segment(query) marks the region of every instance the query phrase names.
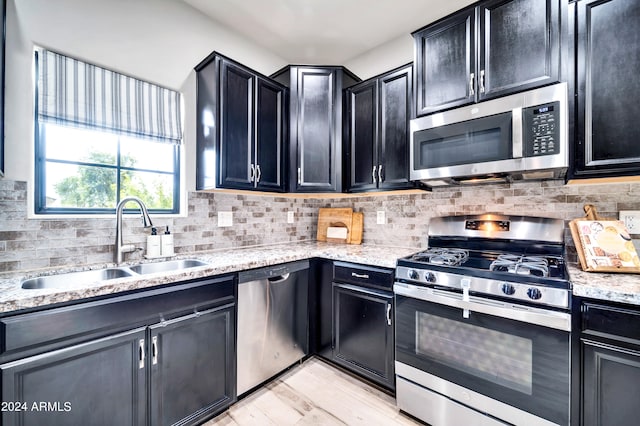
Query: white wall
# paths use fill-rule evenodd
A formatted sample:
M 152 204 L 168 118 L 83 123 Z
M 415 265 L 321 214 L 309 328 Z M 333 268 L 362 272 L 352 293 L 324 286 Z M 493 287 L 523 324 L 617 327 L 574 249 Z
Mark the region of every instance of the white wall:
M 185 136 L 187 189 L 195 189 L 195 80 L 193 68 L 214 49 L 268 75 L 286 64 L 284 60 L 221 26 L 181 1 L 169 0 L 8 0 L 7 7 L 5 129 L 5 178 L 32 183 L 33 167 L 34 100 L 33 45 L 38 45 L 183 92 L 185 108 Z
M 409 33 L 392 40 L 350 60 L 343 65 L 362 79 L 365 80 L 371 77 L 385 72 L 413 61 L 414 52 L 413 49 L 413 39 Z

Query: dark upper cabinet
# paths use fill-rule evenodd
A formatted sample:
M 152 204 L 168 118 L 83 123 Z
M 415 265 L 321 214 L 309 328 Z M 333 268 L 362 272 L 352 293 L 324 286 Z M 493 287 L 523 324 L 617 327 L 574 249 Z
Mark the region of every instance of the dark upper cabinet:
M 401 189 L 413 187 L 409 179 L 409 122 L 412 112 L 412 66 L 408 65 L 364 82 L 347 89 L 348 115 L 348 143 L 345 150 L 346 163 L 349 169 L 345 171 L 345 186 L 348 191 L 363 191 L 379 189 Z
M 288 66 L 271 76 L 277 81 L 289 87 L 290 97 L 289 110 L 289 192 L 342 192 L 342 183 L 343 89 L 356 83 L 360 80 L 342 67 L 324 67 Z
M 284 146 L 285 136 L 286 88 L 250 69 L 227 58 L 214 53 L 197 66 L 197 189 L 206 189 L 215 187 L 238 189 L 255 189 L 281 192 L 285 190 L 285 151 Z
M 637 175 L 640 171 L 640 127 L 636 124 L 640 113 L 640 104 L 636 101 L 640 95 L 640 80 L 637 75 L 640 68 L 640 2 L 633 0 L 611 0 L 607 1 L 579 1 L 576 7 L 577 48 L 575 53 L 577 66 L 577 105 L 576 138 L 574 168 L 570 176 L 574 178 Z
M 560 51 L 561 41 L 561 0 L 487 0 L 472 8 L 465 9 L 414 33 L 416 76 L 415 90 L 417 115 L 424 115 L 437 111 L 508 94 L 560 81 L 561 73 Z
M 0 43 L 0 177 L 4 176 L 4 171 L 5 167 L 4 162 L 4 109 L 5 63 L 5 48 L 6 18 L 6 4 L 5 0 L 0 0 L 0 34 L 1 38 Z

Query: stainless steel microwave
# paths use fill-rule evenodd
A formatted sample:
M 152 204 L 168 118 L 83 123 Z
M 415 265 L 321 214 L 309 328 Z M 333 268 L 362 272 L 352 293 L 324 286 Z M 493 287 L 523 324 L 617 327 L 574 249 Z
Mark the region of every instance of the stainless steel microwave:
M 560 178 L 565 176 L 569 160 L 568 136 L 567 83 L 561 83 L 410 120 L 410 144 L 411 180 L 421 181 L 430 186 L 526 179 Z

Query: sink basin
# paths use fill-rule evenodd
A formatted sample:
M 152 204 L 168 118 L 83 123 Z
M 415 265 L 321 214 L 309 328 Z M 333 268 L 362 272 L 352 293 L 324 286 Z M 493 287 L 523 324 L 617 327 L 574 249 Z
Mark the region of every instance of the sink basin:
M 178 260 L 166 261 L 162 262 L 148 263 L 131 266 L 129 269 L 138 274 L 148 274 L 162 272 L 168 272 L 208 265 L 208 263 L 195 259 L 180 259 Z
M 92 270 L 39 277 L 26 280 L 22 282 L 22 289 L 64 288 L 85 287 L 88 283 L 125 277 L 131 276 L 134 274 L 125 268 L 107 268 L 106 269 Z

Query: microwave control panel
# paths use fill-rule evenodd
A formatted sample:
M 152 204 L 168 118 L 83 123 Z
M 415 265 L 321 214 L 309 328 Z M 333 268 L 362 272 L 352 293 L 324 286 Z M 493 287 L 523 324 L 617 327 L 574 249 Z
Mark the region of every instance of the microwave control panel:
M 523 109 L 524 141 L 524 156 L 529 157 L 558 154 L 560 151 L 560 102 L 553 102 L 547 104 L 530 107 Z

